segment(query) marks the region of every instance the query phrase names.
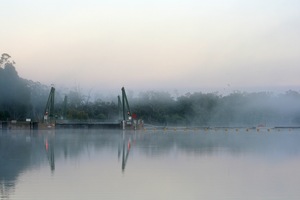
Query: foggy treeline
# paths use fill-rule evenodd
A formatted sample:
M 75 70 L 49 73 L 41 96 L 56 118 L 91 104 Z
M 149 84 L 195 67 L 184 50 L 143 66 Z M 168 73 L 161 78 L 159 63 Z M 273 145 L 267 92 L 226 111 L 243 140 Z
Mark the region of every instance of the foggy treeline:
M 206 93 L 196 92 L 174 97 L 169 92 L 153 91 L 140 92 L 137 96 L 128 95 L 128 98 L 132 113 L 136 113 L 139 119 L 143 119 L 145 123 L 160 125 L 201 126 L 282 126 L 289 125 L 300 126 L 300 92 L 290 90 L 286 92 L 278 95 L 268 92 L 259 92 L 255 93 L 239 92 L 234 92 L 228 95 L 222 95 L 218 93 Z M 24 79 L 19 76 L 12 62 L 6 62 L 0 66 L 0 120 L 24 120 L 27 118 L 37 121 L 42 120 L 50 88 L 40 83 Z M 90 100 L 90 95 L 84 95 L 78 87 L 68 91 L 56 91 L 55 96 L 55 113 L 56 119 L 83 120 L 94 120 L 105 121 L 120 120 L 117 99 L 106 100 L 100 99 Z M 64 103 L 64 97 L 63 93 L 67 95 L 67 104 Z
M 283 94 L 277 95 L 267 92 L 250 93 L 242 92 L 237 92 L 224 96 L 217 93 L 203 93 L 199 92 L 193 93 L 188 93 L 177 98 L 172 98 L 170 94 L 165 92 L 146 92 L 141 95 L 140 98 L 136 99 L 133 104 L 136 111 L 144 120 L 150 123 L 157 123 L 169 125 L 202 126 L 261 126 L 300 125 L 300 95 L 298 92 L 289 90 Z
M 35 82 L 21 78 L 19 77 L 17 71 L 11 62 L 3 64 L 3 69 L 0 65 L 0 120 L 25 120 L 25 118 L 37 118 L 43 111 L 46 99 L 47 99 L 48 87 L 38 82 Z

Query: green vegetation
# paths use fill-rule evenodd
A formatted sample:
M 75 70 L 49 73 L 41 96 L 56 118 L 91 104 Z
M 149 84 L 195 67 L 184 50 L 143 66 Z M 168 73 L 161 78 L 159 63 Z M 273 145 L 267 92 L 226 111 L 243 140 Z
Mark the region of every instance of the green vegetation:
M 250 93 L 242 92 L 235 92 L 226 96 L 216 93 L 204 93 L 198 92 L 185 94 L 175 98 L 169 92 L 151 91 L 143 92 L 134 98 L 131 94 L 128 99 L 130 104 L 132 113 L 136 113 L 139 119 L 143 119 L 145 123 L 162 125 L 199 126 L 251 126 L 264 125 L 268 126 L 293 125 L 300 126 L 300 95 L 298 92 L 289 90 L 283 94 L 277 95 L 267 92 Z M 0 60 L 0 121 L 9 120 L 23 120 L 30 118 L 36 121 L 40 121 L 43 119 L 44 111 L 50 90 L 51 88 L 40 83 L 20 78 L 8 54 L 3 54 Z M 119 120 L 117 97 L 109 101 L 98 99 L 90 102 L 90 95 L 86 96 L 77 87 L 67 93 L 66 101 L 61 93 L 66 91 L 56 91 L 55 98 L 55 111 L 57 119 L 82 120 L 91 120 L 106 121 Z
M 44 107 L 48 92 L 48 88 L 40 83 L 27 80 L 19 77 L 17 72 L 14 66 L 14 62 L 10 60 L 10 56 L 7 54 L 2 54 L 0 61 L 0 120 L 24 120 L 27 118 L 39 118 L 39 115 Z
M 288 91 L 284 94 L 278 95 L 273 95 L 272 93 L 264 92 L 254 93 L 236 92 L 226 96 L 219 95 L 218 93 L 204 93 L 198 92 L 192 94 L 188 93 L 175 99 L 170 94 L 163 92 L 155 92 L 153 91 L 142 94 L 141 97 L 135 99 L 131 99 L 130 102 L 134 102 L 132 107 L 135 112 L 148 123 L 152 123 L 168 125 L 201 126 L 252 126 L 263 125 L 267 126 L 292 125 L 300 125 L 300 94 L 295 91 Z

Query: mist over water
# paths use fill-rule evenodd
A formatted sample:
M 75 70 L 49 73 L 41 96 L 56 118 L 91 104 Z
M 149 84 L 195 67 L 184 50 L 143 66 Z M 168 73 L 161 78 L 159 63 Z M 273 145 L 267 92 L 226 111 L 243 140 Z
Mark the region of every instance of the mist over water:
M 167 0 L 137 1 L 58 0 L 44 1 L 10 1 L 1 1 L 0 62 L 0 200 L 78 199 L 167 200 L 217 200 L 221 199 L 252 200 L 300 200 L 300 66 L 299 48 L 300 44 L 300 0 L 207 1 L 171 1 Z M 127 122 L 126 131 L 118 129 Z M 112 130 L 103 129 L 104 126 L 117 129 Z M 121 92 L 122 87 L 126 87 L 126 94 Z
M 175 91 L 165 91 L 153 90 L 140 92 L 136 92 L 129 88 L 127 94 L 132 113 L 136 113 L 139 119 L 143 119 L 148 124 L 164 126 L 243 126 L 251 127 L 256 126 L 300 126 L 300 93 L 293 90 L 289 90 L 283 93 L 276 94 L 271 92 L 244 92 L 238 91 L 225 95 L 216 92 L 210 93 L 197 92 L 181 94 Z M 5 69 L 1 69 L 0 75 L 4 77 L 0 90 L 4 95 L 0 97 L 0 120 L 24 120 L 28 118 L 39 121 L 43 118 L 43 116 L 50 88 L 41 84 L 19 78 L 13 66 L 9 65 Z M 56 117 L 72 120 L 84 120 L 113 121 L 118 120 L 118 106 L 117 95 L 121 95 L 121 91 L 115 95 L 95 94 L 91 89 L 87 94 L 82 90 L 79 85 L 69 90 L 56 89 L 55 99 Z M 63 102 L 66 95 L 68 102 Z M 22 93 L 15 92 L 22 89 Z M 6 89 L 11 86 L 11 90 Z M 15 91 L 13 96 L 11 91 Z
M 286 199 L 295 200 L 300 198 L 299 182 L 300 156 L 299 129 L 273 129 L 269 131 L 265 129 L 258 130 L 234 129 L 188 130 L 184 131 L 176 130 L 158 130 L 136 131 L 88 130 L 79 129 L 73 130 L 40 131 L 36 132 L 24 131 L 16 131 L 0 132 L 0 171 L 1 199 L 104 199 L 180 199 L 184 198 L 193 199 L 278 199 Z
M 237 127 L 241 126 L 245 127 L 268 126 L 266 127 L 287 126 L 299 127 L 300 123 L 300 93 L 295 90 L 290 90 L 280 93 L 266 92 L 268 91 L 256 92 L 234 91 L 227 94 L 220 92 L 206 92 L 202 91 L 181 93 L 177 90 L 170 91 L 154 90 L 136 91 L 132 88 L 128 88 L 127 95 L 131 110 L 131 113 L 134 113 L 147 124 L 162 126 L 182 126 L 191 127 L 195 126 L 202 127 L 219 127 L 217 126 Z M 50 89 L 51 88 L 38 82 L 22 79 L 18 74 L 12 62 L 3 63 L 0 69 L 0 91 L 2 95 L 0 97 L 0 121 L 9 121 L 13 120 L 24 121 L 27 119 L 42 122 Z M 109 95 L 101 93 L 97 93 L 96 90 L 91 89 L 87 92 L 78 85 L 71 88 L 57 88 L 55 94 L 55 113 L 56 119 L 95 121 L 116 121 L 120 120 L 119 113 L 121 109 L 118 104 L 117 96 L 121 94 L 121 90 L 112 91 Z

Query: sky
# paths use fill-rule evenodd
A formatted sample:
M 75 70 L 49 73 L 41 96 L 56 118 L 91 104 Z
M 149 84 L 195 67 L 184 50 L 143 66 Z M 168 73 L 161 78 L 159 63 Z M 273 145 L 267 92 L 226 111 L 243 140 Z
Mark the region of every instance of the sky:
M 21 77 L 43 83 L 48 85 L 53 84 L 60 87 L 70 87 L 79 86 L 83 88 L 97 90 L 119 90 L 123 86 L 135 90 L 169 90 L 190 91 L 215 90 L 220 92 L 227 90 L 251 90 L 256 88 L 261 90 L 292 89 L 300 90 L 300 0 L 186 0 L 182 1 L 174 0 L 130 0 L 126 1 L 116 0 L 50 0 L 2 0 L 0 8 L 0 53 L 8 53 L 16 63 L 15 67 Z

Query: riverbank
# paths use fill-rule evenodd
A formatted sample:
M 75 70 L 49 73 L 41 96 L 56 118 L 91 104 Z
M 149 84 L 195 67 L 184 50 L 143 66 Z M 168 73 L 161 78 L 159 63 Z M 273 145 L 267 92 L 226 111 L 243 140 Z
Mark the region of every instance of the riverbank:
M 14 121 L 14 120 L 12 121 L 0 121 L 0 129 L 5 130 L 30 130 L 47 129 L 51 129 L 55 128 L 55 124 L 47 124 L 36 122 L 18 121 Z

